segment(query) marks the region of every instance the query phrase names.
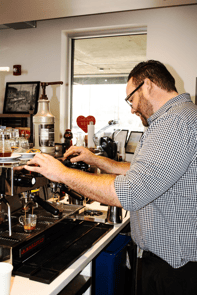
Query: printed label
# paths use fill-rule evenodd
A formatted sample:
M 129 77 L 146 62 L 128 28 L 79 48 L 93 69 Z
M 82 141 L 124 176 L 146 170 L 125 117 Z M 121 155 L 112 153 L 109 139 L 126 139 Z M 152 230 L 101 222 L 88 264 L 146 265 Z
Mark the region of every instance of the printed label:
M 42 235 L 40 238 L 31 243 L 30 243 L 23 247 L 24 248 L 19 249 L 19 256 L 20 258 L 25 254 L 34 250 L 40 246 L 40 245 L 44 243 L 45 239 L 44 235 L 43 237 Z
M 54 147 L 54 124 L 40 124 L 39 127 L 39 146 L 46 147 Z

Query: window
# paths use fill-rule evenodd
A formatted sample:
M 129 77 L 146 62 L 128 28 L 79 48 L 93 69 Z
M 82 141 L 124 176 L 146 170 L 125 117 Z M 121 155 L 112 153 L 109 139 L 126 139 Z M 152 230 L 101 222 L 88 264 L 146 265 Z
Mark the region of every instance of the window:
M 113 129 L 127 129 L 131 131 L 143 131 L 144 128 L 139 117 L 131 114 L 131 110 L 125 102 L 127 78 L 129 73 L 133 67 L 141 61 L 146 60 L 146 34 L 133 34 L 133 35 L 106 37 L 81 39 L 73 39 L 72 66 L 72 91 L 71 126 L 73 133 L 82 132 L 77 125 L 76 120 L 78 116 L 82 116 L 86 117 L 90 115 L 96 118 L 95 132 L 107 125 L 110 120 L 118 120 L 119 124 Z

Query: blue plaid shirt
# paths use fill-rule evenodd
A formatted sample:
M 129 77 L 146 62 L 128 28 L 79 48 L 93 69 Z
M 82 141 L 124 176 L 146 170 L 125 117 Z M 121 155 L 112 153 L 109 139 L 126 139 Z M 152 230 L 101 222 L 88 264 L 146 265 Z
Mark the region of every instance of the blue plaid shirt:
M 193 104 L 189 94 L 185 93 L 173 98 L 164 105 L 148 119 L 149 126 L 142 136 L 138 145 L 131 163 L 130 169 L 125 176 L 121 175 L 116 177 L 115 182 L 115 188 L 119 199 L 124 209 L 130 211 L 131 231 L 132 238 L 141 249 L 150 251 L 160 257 L 167 262 L 174 268 L 178 268 L 190 261 L 197 261 L 197 106 Z

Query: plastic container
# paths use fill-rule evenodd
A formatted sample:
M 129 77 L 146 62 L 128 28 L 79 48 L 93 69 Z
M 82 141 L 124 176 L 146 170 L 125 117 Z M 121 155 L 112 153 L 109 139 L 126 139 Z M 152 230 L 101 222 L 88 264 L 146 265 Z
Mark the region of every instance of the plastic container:
M 103 250 L 95 260 L 93 264 L 93 273 L 95 281 L 93 285 L 93 294 L 98 295 L 119 295 L 124 293 L 124 289 L 126 277 L 126 250 L 127 244 L 131 241 L 131 237 L 129 236 L 119 234 L 113 240 L 107 247 L 105 250 Z

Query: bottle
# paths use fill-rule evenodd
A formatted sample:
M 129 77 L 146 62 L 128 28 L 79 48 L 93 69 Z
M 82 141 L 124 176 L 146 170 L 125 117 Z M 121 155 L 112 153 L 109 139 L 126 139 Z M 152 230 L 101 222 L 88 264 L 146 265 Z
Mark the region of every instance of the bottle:
M 55 126 L 55 117 L 50 113 L 49 108 L 49 101 L 47 100 L 39 100 L 38 103 L 38 110 L 37 114 L 33 117 L 33 122 L 34 128 L 33 139 L 34 147 L 41 150 L 41 152 L 46 153 L 53 155 L 55 152 L 54 132 Z
M 55 154 L 55 133 L 54 135 L 55 127 L 55 118 L 50 112 L 50 103 L 45 93 L 46 86 L 50 85 L 59 84 L 63 84 L 63 82 L 41 82 L 41 87 L 42 85 L 43 92 L 39 100 L 38 101 L 38 110 L 37 114 L 33 116 L 33 144 L 36 149 L 40 149 L 42 151 L 41 152 L 53 155 Z
M 73 135 L 71 131 L 71 129 L 66 129 L 65 133 L 64 134 L 65 149 L 66 150 L 72 145 L 72 141 Z
M 125 148 L 123 143 L 121 142 L 119 142 L 119 154 L 118 161 L 125 161 L 126 159 Z
M 94 128 L 95 126 L 93 122 L 91 121 L 88 126 L 88 148 L 95 148 L 94 137 Z

